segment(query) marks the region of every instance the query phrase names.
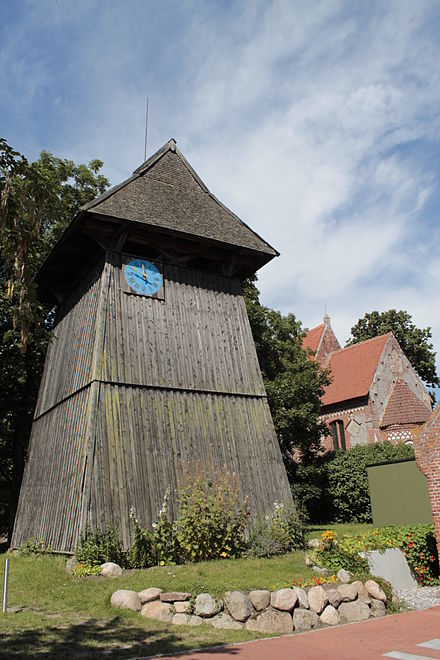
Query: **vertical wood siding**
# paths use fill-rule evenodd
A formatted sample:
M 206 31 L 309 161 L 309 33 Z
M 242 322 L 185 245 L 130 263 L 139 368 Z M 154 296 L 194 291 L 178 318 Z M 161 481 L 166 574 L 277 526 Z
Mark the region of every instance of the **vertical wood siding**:
M 96 331 L 97 311 L 100 298 L 101 273 L 103 264 L 101 263 L 94 268 L 81 283 L 74 293 L 69 296 L 59 308 L 55 326 L 48 350 L 35 413 L 36 418 L 53 406 L 91 382 L 93 371 L 94 346 Z
M 148 526 L 156 519 L 168 485 L 174 493 L 184 470 L 198 464 L 213 476 L 226 469 L 236 473 L 243 493 L 248 495 L 254 515 L 267 514 L 275 501 L 291 501 L 290 491 L 268 406 L 239 280 L 165 264 L 165 297 L 164 301 L 122 293 L 121 254 L 107 253 L 105 266 L 97 266 L 60 308 L 54 337 L 47 356 L 13 536 L 14 547 L 34 536 L 41 537 L 56 550 L 73 551 L 87 519 L 95 528 L 114 525 L 120 530 L 125 548 L 131 544 L 130 508 L 134 506 L 138 519 Z
M 77 544 L 79 532 L 82 525 L 82 500 L 87 461 L 91 397 L 91 388 L 87 388 L 53 409 L 34 423 L 30 443 L 30 454 L 27 462 L 23 479 L 12 541 L 12 547 L 18 547 L 32 537 L 41 538 L 55 550 L 73 550 Z
M 275 501 L 290 501 L 290 492 L 266 399 L 170 392 L 159 390 L 105 385 L 101 387 L 97 428 L 91 504 L 89 511 L 89 523 L 99 527 L 111 524 L 121 530 L 124 543 L 128 548 L 132 538 L 129 516 L 129 509 L 134 506 L 138 520 L 149 527 L 157 518 L 167 486 L 171 488 L 171 512 L 175 513 L 174 492 L 182 477 L 183 471 L 198 466 L 215 480 L 215 476 L 227 469 L 236 474 L 243 494 L 248 495 L 254 515 L 264 515 Z
M 97 372 L 102 380 L 118 383 L 137 384 L 231 393 L 240 393 L 265 396 L 264 388 L 240 284 L 237 280 L 195 270 L 168 265 L 164 267 L 165 301 L 124 293 L 121 284 L 122 273 L 120 256 L 115 254 L 111 256 L 114 266 L 110 283 L 104 351 L 98 358 Z

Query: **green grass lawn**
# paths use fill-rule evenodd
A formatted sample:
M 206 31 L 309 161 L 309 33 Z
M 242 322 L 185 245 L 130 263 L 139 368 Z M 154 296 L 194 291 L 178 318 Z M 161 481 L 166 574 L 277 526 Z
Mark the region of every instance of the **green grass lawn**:
M 293 553 L 268 559 L 226 560 L 171 567 L 161 567 L 140 571 L 129 572 L 120 578 L 105 579 L 100 577 L 72 578 L 65 571 L 65 559 L 61 557 L 30 557 L 10 556 L 8 607 L 18 606 L 24 608 L 15 613 L 0 614 L 0 658 L 44 658 L 49 660 L 75 658 L 110 658 L 128 658 L 187 650 L 200 647 L 259 638 L 258 634 L 245 631 L 224 631 L 215 629 L 208 625 L 198 627 L 174 626 L 145 619 L 135 612 L 115 610 L 109 605 L 112 592 L 124 588 L 139 591 L 150 586 L 156 586 L 168 590 L 182 590 L 198 593 L 205 591 L 221 596 L 227 590 L 250 590 L 254 588 L 273 589 L 274 585 L 302 576 L 307 577 L 313 574 L 303 563 L 304 553 Z M 3 577 L 5 554 L 0 559 L 0 570 Z
M 10 556 L 8 607 L 22 608 L 17 612 L 0 613 L 0 659 L 21 658 L 59 660 L 101 658 L 129 658 L 182 651 L 208 646 L 254 639 L 262 636 L 248 631 L 224 631 L 215 629 L 208 625 L 198 627 L 174 626 L 145 619 L 135 612 L 112 609 L 110 605 L 111 594 L 118 589 L 131 589 L 139 591 L 150 586 L 156 586 L 168 591 L 188 591 L 195 594 L 207 591 L 220 597 L 228 590 L 270 589 L 300 577 L 307 578 L 314 574 L 304 564 L 304 553 L 298 552 L 268 559 L 245 559 L 216 561 L 172 567 L 159 567 L 146 570 L 126 572 L 121 578 L 106 579 L 101 577 L 73 578 L 65 572 L 65 558 L 56 556 L 36 557 Z M 308 538 L 318 538 L 325 529 L 335 529 L 339 535 L 363 533 L 373 525 L 345 524 L 308 526 Z M 0 580 L 2 585 L 5 554 L 0 556 Z

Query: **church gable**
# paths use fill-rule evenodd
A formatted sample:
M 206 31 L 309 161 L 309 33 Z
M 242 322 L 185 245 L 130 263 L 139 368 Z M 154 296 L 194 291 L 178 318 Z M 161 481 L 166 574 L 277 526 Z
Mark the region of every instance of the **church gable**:
M 330 357 L 333 352 L 342 349 L 331 326 L 329 316 L 325 314 L 324 319 L 324 323 L 309 331 L 304 338 L 302 343 L 303 349 L 313 354 L 315 360 L 322 366 L 326 366 Z

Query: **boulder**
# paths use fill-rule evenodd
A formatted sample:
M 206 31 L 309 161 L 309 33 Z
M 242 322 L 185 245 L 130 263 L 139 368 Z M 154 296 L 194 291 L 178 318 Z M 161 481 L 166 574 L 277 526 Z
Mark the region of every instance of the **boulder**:
M 384 592 L 375 580 L 369 580 L 365 582 L 365 588 L 367 589 L 368 593 L 371 597 L 375 599 L 380 600 L 385 603 L 387 602 L 386 596 Z
M 189 623 L 191 616 L 187 614 L 183 613 L 175 613 L 173 617 L 171 623 L 175 625 L 189 625 Z
M 270 598 L 271 606 L 275 609 L 288 612 L 292 610 L 296 604 L 298 600 L 297 594 L 295 590 L 286 588 L 278 590 L 272 593 Z
M 219 612 L 221 608 L 220 604 L 208 593 L 201 593 L 196 598 L 194 611 L 195 615 L 202 617 L 209 617 L 213 616 Z
M 270 592 L 267 590 L 254 590 L 249 593 L 249 598 L 253 606 L 257 611 L 261 611 L 265 609 L 269 606 L 270 600 Z
M 379 617 L 386 615 L 386 608 L 385 604 L 382 600 L 374 599 L 376 598 L 371 598 L 371 612 L 372 616 L 376 618 Z
M 161 602 L 172 603 L 176 601 L 188 601 L 192 594 L 185 592 L 165 592 L 167 593 L 162 592 L 159 597 Z
M 326 577 L 329 575 L 329 571 L 327 568 L 323 567 L 319 567 L 315 565 L 314 565 L 312 569 L 315 573 L 319 573 L 317 574 L 324 576 L 322 577 Z
M 340 623 L 340 616 L 337 609 L 331 605 L 327 605 L 321 614 L 320 617 L 321 622 L 326 625 L 336 625 Z
M 339 592 L 336 588 L 328 588 L 330 589 L 325 589 L 327 596 L 329 604 L 335 608 L 338 608 L 342 600 L 341 594 Z
M 304 563 L 307 567 L 311 567 L 313 564 L 313 562 L 310 556 L 306 555 L 304 559 Z
M 339 593 L 343 602 L 349 602 L 353 601 L 357 599 L 358 593 L 357 588 L 352 584 L 342 584 L 337 587 L 337 590 Z
M 317 625 L 319 621 L 318 615 L 314 612 L 307 609 L 300 608 L 296 608 L 293 613 L 293 624 L 294 630 L 299 632 L 309 630 Z
M 305 609 L 309 609 L 309 603 L 306 591 L 304 589 L 297 587 L 296 586 L 294 590 L 296 593 L 299 607 Z
M 191 608 L 191 603 L 188 601 L 177 601 L 175 602 L 174 603 L 174 609 L 176 613 L 183 613 L 188 614 L 191 612 L 192 606 Z
M 143 590 L 140 592 L 138 594 L 142 604 L 153 601 L 158 599 L 163 590 L 155 587 L 151 587 Z
M 112 594 L 111 599 L 111 606 L 122 609 L 129 609 L 135 611 L 140 611 L 142 605 L 137 592 L 129 590 L 118 590 Z
M 123 570 L 120 566 L 115 563 L 111 562 L 107 562 L 101 565 L 101 575 L 105 577 L 119 577 L 123 575 Z
M 156 600 L 156 601 L 149 602 L 143 605 L 141 611 L 141 615 L 146 618 L 168 623 L 172 621 L 175 616 L 171 609 L 170 605 Z
M 72 575 L 75 567 L 77 564 L 78 563 L 76 557 L 72 556 L 74 557 L 71 557 L 67 560 L 65 568 L 67 573 L 70 575 Z
M 196 615 L 191 615 L 189 620 L 188 625 L 193 626 L 198 626 L 206 622 L 205 621 L 203 618 L 202 618 Z
M 213 627 L 221 629 L 227 629 L 238 630 L 244 628 L 243 624 L 233 618 L 232 616 L 225 612 L 220 612 L 219 614 L 208 620 L 207 620 Z
M 349 583 L 351 579 L 352 575 L 351 573 L 346 570 L 342 568 L 338 571 L 337 576 L 338 581 L 342 583 Z
M 370 604 L 371 600 L 368 594 L 368 592 L 364 585 L 362 581 L 358 580 L 351 583 L 357 590 L 358 598 L 360 600 L 368 605 Z
M 229 613 L 233 618 L 234 620 L 242 622 L 246 621 L 252 613 L 252 608 L 251 603 L 248 597 L 243 593 L 239 591 L 233 591 L 229 593 L 227 598 L 225 602 Z
M 269 608 L 260 614 L 255 618 L 249 618 L 244 626 L 247 630 L 265 633 L 291 633 L 293 630 L 293 621 L 291 615 L 287 612 L 276 610 Z
M 309 605 L 310 609 L 318 614 L 320 614 L 328 603 L 328 597 L 326 591 L 320 586 L 316 586 L 311 588 L 308 592 L 308 597 Z
M 370 609 L 368 605 L 358 600 L 351 602 L 342 602 L 338 610 L 338 612 L 342 621 L 347 622 L 356 622 L 368 619 L 370 616 Z

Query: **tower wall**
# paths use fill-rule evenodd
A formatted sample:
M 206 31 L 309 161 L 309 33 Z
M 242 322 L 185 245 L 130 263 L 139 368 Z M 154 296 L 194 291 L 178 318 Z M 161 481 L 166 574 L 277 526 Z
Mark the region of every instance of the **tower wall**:
M 108 251 L 104 264 L 96 265 L 60 307 L 53 339 L 47 357 L 32 433 L 29 459 L 25 472 L 12 543 L 16 547 L 31 537 L 40 536 L 56 550 L 72 551 L 87 521 L 94 527 L 116 526 L 121 532 L 124 547 L 130 546 L 132 530 L 128 511 L 134 506 L 139 521 L 148 526 L 156 519 L 167 487 L 174 491 L 184 471 L 198 466 L 213 476 L 226 468 L 236 474 L 243 493 L 249 496 L 254 513 L 267 514 L 274 501 L 291 501 L 290 491 L 268 406 L 239 280 L 164 263 L 164 301 L 123 292 L 123 254 Z

